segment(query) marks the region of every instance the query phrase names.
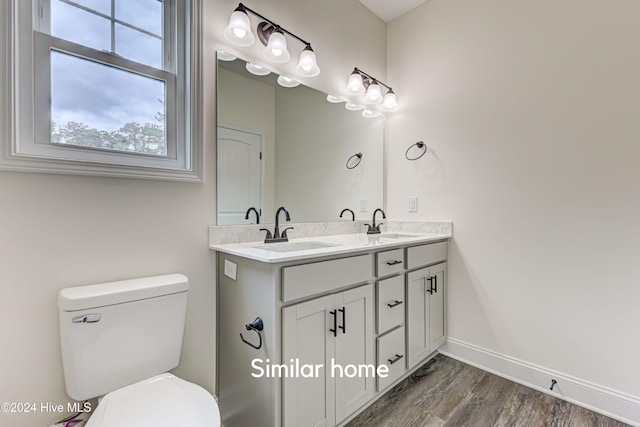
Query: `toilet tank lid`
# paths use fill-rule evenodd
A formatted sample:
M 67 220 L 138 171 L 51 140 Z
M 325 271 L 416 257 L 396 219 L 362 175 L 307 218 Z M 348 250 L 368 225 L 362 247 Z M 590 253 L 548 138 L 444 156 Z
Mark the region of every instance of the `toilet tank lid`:
M 63 311 L 75 311 L 118 304 L 140 300 L 187 291 L 189 287 L 188 278 L 181 274 L 169 274 L 157 276 L 148 277 L 90 285 L 62 289 L 58 296 L 58 308 Z

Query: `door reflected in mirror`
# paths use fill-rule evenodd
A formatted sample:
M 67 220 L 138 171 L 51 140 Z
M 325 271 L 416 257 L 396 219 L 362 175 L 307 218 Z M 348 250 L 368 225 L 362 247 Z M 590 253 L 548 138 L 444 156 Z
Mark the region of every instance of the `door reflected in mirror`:
M 239 59 L 224 61 L 218 59 L 217 90 L 218 110 L 217 173 L 217 225 L 257 223 L 254 211 L 245 219 L 248 210 L 253 206 L 259 212 L 260 223 L 272 223 L 277 208 L 284 205 L 290 213 L 292 222 L 351 221 L 351 214 L 339 218 L 340 212 L 346 208 L 353 210 L 357 219 L 371 219 L 372 211 L 383 205 L 383 143 L 384 121 L 382 117 L 366 118 L 358 111 L 348 111 L 343 103 L 329 103 L 326 94 L 303 85 L 284 87 L 276 83 L 278 75 L 256 76 L 246 71 L 246 62 Z M 361 153 L 359 165 L 353 167 L 353 156 Z

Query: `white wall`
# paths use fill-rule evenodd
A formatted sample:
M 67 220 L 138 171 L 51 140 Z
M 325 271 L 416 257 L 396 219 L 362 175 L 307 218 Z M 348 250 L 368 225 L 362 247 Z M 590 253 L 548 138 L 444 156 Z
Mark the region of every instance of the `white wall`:
M 640 98 L 640 46 L 637 29 L 640 3 L 626 0 L 543 0 L 514 2 L 507 0 L 433 0 L 393 22 L 388 27 L 388 81 L 393 84 L 402 109 L 388 121 L 388 214 L 394 218 L 454 221 L 454 234 L 449 261 L 449 336 L 461 341 L 631 395 L 640 396 L 638 328 L 640 324 L 638 270 L 640 255 L 640 158 L 638 102 Z M 419 161 L 409 162 L 403 157 L 407 146 L 423 139 L 432 151 Z M 408 195 L 419 196 L 419 213 L 410 215 L 406 210 Z
M 39 402 L 66 403 L 60 355 L 56 295 L 64 287 L 180 271 L 190 277 L 191 287 L 183 357 L 177 374 L 213 391 L 215 382 L 215 278 L 214 257 L 207 247 L 207 227 L 215 222 L 215 50 L 223 46 L 221 33 L 237 2 L 222 0 L 203 0 L 205 29 L 205 176 L 204 184 L 194 184 L 23 173 L 0 172 L 0 270 L 3 279 L 0 284 L 1 370 L 0 402 Z M 323 73 L 310 81 L 326 92 L 341 88 L 355 65 L 384 76 L 385 62 L 385 26 L 356 1 L 275 0 L 267 3 L 251 2 L 246 4 L 312 42 Z M 39 411 L 33 414 L 0 414 L 0 424 L 18 427 L 44 426 L 60 418 L 60 414 Z M 0 100 L 0 114 L 4 114 L 5 98 Z M 256 47 L 248 52 L 258 57 L 260 48 Z

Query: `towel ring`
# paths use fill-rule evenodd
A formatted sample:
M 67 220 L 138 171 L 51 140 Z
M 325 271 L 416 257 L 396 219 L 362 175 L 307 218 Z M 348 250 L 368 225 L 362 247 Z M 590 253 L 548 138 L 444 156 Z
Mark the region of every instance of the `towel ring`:
M 428 149 L 426 145 L 423 141 L 418 141 L 407 149 L 405 153 L 405 158 L 406 156 L 407 160 L 413 161 L 418 159 L 422 157 L 426 153 Z M 409 152 L 414 146 L 423 151 L 419 155 L 415 157 L 409 157 Z
M 363 156 L 362 153 L 357 153 L 348 158 L 346 165 L 347 169 L 353 169 L 359 165 Z M 358 158 L 351 165 L 350 167 L 350 164 L 354 158 Z

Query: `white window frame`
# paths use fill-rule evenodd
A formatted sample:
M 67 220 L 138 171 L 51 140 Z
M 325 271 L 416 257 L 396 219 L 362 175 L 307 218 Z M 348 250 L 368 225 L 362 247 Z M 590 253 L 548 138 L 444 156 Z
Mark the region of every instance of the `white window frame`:
M 199 182 L 203 181 L 203 166 L 201 74 L 201 0 L 165 0 L 168 6 L 174 8 L 176 18 L 172 24 L 165 13 L 164 36 L 167 41 L 163 61 L 163 71 L 106 52 L 102 52 L 37 31 L 48 24 L 36 10 L 44 5 L 46 13 L 48 0 L 1 0 L 0 5 L 4 34 L 0 33 L 0 42 L 6 54 L 0 55 L 0 100 L 7 100 L 0 107 L 0 128 L 0 170 L 7 170 L 160 179 Z M 165 82 L 165 91 L 167 155 L 162 156 L 50 143 L 50 49 L 124 69 Z

